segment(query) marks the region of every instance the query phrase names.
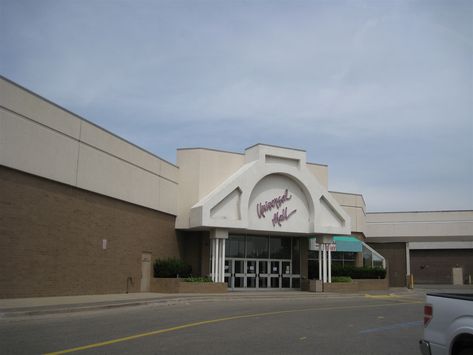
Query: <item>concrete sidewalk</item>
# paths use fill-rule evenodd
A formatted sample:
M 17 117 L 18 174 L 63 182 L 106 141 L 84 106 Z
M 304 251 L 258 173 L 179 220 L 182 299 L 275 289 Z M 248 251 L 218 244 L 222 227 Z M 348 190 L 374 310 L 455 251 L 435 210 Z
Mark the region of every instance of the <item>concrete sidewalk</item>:
M 388 295 L 421 296 L 428 292 L 473 292 L 473 286 L 454 287 L 450 285 L 417 285 L 413 291 L 406 288 L 391 288 L 387 290 L 365 292 L 357 294 L 341 293 L 315 293 L 300 291 L 231 291 L 219 294 L 182 294 L 142 293 L 65 296 L 6 299 L 0 299 L 0 319 L 27 316 L 37 316 L 51 314 L 67 313 L 136 306 L 150 304 L 160 304 L 165 305 L 203 301 L 216 301 L 242 299 L 288 299 L 322 297 L 345 297 L 362 296 L 366 294 L 375 295 Z
M 160 295 L 148 293 L 139 293 L 135 294 L 132 293 L 128 294 L 87 295 L 73 296 L 43 297 L 8 299 L 0 299 L 0 318 L 39 315 L 59 313 L 65 313 L 92 310 L 96 309 L 129 306 L 142 304 L 154 300 L 159 300 Z
M 217 294 L 181 294 L 146 293 L 111 294 L 101 295 L 88 295 L 45 297 L 6 299 L 0 299 L 0 318 L 9 318 L 16 317 L 87 311 L 144 305 L 149 304 L 174 304 L 195 301 L 215 301 L 228 299 L 269 298 L 276 298 L 280 299 L 284 298 L 323 297 L 327 297 L 331 294 L 312 293 L 299 291 L 259 291 L 254 292 L 232 292 Z

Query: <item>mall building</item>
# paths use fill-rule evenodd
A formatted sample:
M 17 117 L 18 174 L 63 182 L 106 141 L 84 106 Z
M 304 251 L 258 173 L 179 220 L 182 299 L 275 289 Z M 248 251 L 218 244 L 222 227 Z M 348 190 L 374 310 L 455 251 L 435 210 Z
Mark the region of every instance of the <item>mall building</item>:
M 318 279 L 329 284 L 333 265 L 387 267 L 390 286 L 406 286 L 407 275 L 413 275 L 417 283 L 469 283 L 473 274 L 473 211 L 367 213 L 362 194 L 328 191 L 328 165 L 306 162 L 306 151 L 257 143 L 241 152 L 229 152 L 203 148 L 178 149 L 176 164 L 170 163 L 4 78 L 0 80 L 0 298 L 149 291 L 153 260 L 174 257 L 191 264 L 194 275 L 210 275 L 215 282 L 226 282 L 229 290 L 305 289 L 309 279 Z

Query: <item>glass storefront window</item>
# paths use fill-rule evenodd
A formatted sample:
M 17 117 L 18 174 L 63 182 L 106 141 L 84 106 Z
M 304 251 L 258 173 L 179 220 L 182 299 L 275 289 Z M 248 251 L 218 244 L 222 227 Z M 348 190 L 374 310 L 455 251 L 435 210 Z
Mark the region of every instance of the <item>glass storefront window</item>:
M 332 252 L 331 255 L 332 266 L 338 266 L 342 267 L 349 266 L 356 266 L 356 260 L 357 252 Z M 318 251 L 309 251 L 308 256 L 308 275 L 309 279 L 318 279 L 319 277 Z
M 308 253 L 308 259 L 310 259 L 317 260 L 318 258 L 318 251 L 309 250 Z
M 373 262 L 372 255 L 371 251 L 368 249 L 364 247 L 363 250 L 363 266 L 366 267 L 372 267 Z
M 344 252 L 343 257 L 343 258 L 345 261 L 352 260 L 356 260 L 356 254 L 358 253 L 354 252 Z
M 373 249 L 367 245 L 363 243 L 363 265 L 366 267 L 379 267 L 384 268 L 385 266 L 385 260 L 383 256 Z
M 292 273 L 295 274 L 300 274 L 300 240 L 297 238 L 292 238 Z
M 344 266 L 356 266 L 356 261 L 354 260 L 344 260 L 343 263 Z
M 278 237 L 255 235 L 230 235 L 226 242 L 225 280 L 232 289 L 241 288 L 300 288 L 300 268 L 301 254 L 300 238 L 292 237 Z
M 376 267 L 383 268 L 383 259 L 375 255 L 373 255 L 373 267 Z
M 225 245 L 225 253 L 226 257 L 244 258 L 245 254 L 245 236 L 233 235 L 226 240 Z
M 291 238 L 277 237 L 271 237 L 270 240 L 270 258 L 273 259 L 290 259 L 291 257 Z
M 269 238 L 265 236 L 247 236 L 247 244 L 246 258 L 268 258 L 269 254 L 269 249 L 268 244 Z

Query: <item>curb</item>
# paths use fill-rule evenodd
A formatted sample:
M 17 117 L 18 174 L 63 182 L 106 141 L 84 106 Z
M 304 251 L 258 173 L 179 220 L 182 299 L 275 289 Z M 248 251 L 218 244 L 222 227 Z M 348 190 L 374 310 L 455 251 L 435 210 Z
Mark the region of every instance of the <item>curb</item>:
M 219 296 L 213 295 L 187 296 L 137 300 L 123 301 L 113 301 L 90 304 L 73 304 L 42 306 L 6 309 L 0 309 L 0 320 L 5 319 L 13 319 L 23 317 L 41 316 L 48 315 L 74 313 L 102 310 L 110 310 L 128 307 L 134 307 L 153 304 L 158 305 L 167 305 L 191 302 L 220 301 L 229 300 L 247 300 L 251 298 L 254 300 L 275 299 L 288 298 L 281 295 L 262 294 L 254 295 L 244 294 Z M 305 295 L 296 297 L 290 299 L 297 299 L 317 297 L 318 298 L 326 298 L 339 297 L 343 298 L 357 296 L 364 297 L 366 293 L 309 293 Z
M 133 307 L 150 304 L 164 304 L 184 302 L 189 300 L 159 299 L 157 300 L 152 300 L 138 301 L 114 303 L 110 303 L 90 305 L 66 305 L 63 307 L 52 306 L 42 309 L 17 310 L 19 309 L 8 311 L 0 311 L 0 319 L 15 318 L 33 316 L 38 316 L 54 314 L 62 314 L 84 312 L 91 311 L 112 309 L 129 307 Z

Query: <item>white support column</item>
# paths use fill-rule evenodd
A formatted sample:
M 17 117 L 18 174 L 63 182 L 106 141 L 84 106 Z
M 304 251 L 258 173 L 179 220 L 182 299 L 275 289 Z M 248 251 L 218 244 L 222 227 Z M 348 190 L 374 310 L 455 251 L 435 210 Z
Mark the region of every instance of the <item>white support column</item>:
M 318 256 L 319 266 L 319 279 L 321 282 L 323 278 L 322 273 L 322 244 L 319 244 L 319 252 Z
M 216 273 L 216 239 L 211 239 L 211 248 L 212 252 L 211 261 L 211 275 L 212 281 L 216 282 L 215 281 Z
M 222 267 L 221 282 L 225 282 L 224 278 L 225 276 L 225 239 L 221 239 L 222 249 L 222 254 L 221 252 L 222 258 Z
M 215 240 L 216 244 L 216 274 L 214 282 L 218 282 L 220 275 L 220 256 L 219 239 L 217 239 Z
M 215 239 L 215 244 L 216 244 L 215 248 L 216 252 L 216 269 L 214 282 L 218 282 L 219 274 L 220 257 L 219 256 L 219 240 L 217 239 Z
M 331 252 L 330 243 L 328 246 L 328 283 L 331 283 Z
M 410 259 L 410 248 L 408 241 L 406 244 L 406 270 L 407 276 L 411 274 Z M 385 262 L 383 259 L 383 265 L 384 263 Z M 385 269 L 385 265 L 382 266 L 384 266 Z
M 211 274 L 213 282 L 224 282 L 224 276 L 225 268 L 224 270 L 225 260 L 225 239 L 228 238 L 228 231 L 220 229 L 215 230 L 210 230 L 210 237 L 212 253 L 212 258 L 211 263 L 212 267 Z
M 218 282 L 219 275 L 220 255 L 219 245 L 219 241 L 217 238 L 215 241 L 216 245 L 215 250 L 216 248 L 216 269 L 215 282 Z
M 218 275 L 217 282 L 222 282 L 223 265 L 222 250 L 222 239 L 217 239 L 218 243 L 218 247 L 219 251 L 218 250 L 219 255 L 218 266 Z
M 319 266 L 319 271 L 322 274 L 321 279 L 324 283 L 331 282 L 331 268 L 330 261 L 328 262 L 327 258 L 331 259 L 330 250 L 330 244 L 333 243 L 333 235 L 320 235 L 316 237 L 317 242 L 319 245 L 319 260 L 321 265 L 321 269 Z
M 322 244 L 322 260 L 323 258 L 322 269 L 323 269 L 322 271 L 324 276 L 323 277 L 323 282 L 326 283 L 327 281 L 327 252 L 325 249 L 325 244 L 326 243 Z

